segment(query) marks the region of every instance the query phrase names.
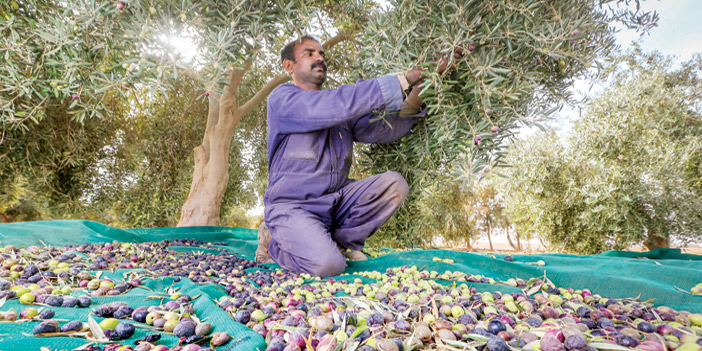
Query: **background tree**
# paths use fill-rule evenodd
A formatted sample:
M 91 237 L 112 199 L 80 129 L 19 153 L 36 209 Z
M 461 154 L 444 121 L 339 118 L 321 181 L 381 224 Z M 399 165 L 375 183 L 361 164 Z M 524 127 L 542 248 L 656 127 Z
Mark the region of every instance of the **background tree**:
M 504 214 L 502 201 L 496 189 L 491 181 L 486 180 L 482 182 L 474 182 L 467 197 L 467 201 L 465 206 L 465 210 L 472 220 L 479 232 L 487 237 L 490 250 L 493 250 L 492 235 L 496 229 L 506 233 L 509 228 L 509 222 Z
M 530 237 L 544 236 L 555 250 L 583 253 L 592 253 L 642 244 L 651 249 L 668 246 L 672 237 L 683 244 L 699 239 L 702 234 L 702 196 L 700 184 L 702 148 L 701 103 L 699 73 L 702 68 L 702 56 L 698 55 L 678 69 L 673 69 L 672 60 L 657 53 L 643 54 L 637 49 L 614 60 L 608 70 L 611 74 L 608 88 L 588 105 L 583 117 L 576 122 L 573 135 L 562 146 L 553 135 L 539 134 L 515 145 L 508 161 L 515 165 L 509 179 L 502 183 L 507 211 L 518 229 Z
M 510 246 L 513 250 L 520 251 L 522 250 L 520 233 L 517 231 L 506 216 L 506 213 L 503 208 L 503 213 L 505 217 L 506 231 L 506 237 Z M 512 234 L 514 234 L 515 240 L 512 239 Z
M 471 241 L 476 239 L 479 234 L 473 218 L 467 207 L 471 195 L 463 189 L 459 184 L 448 179 L 436 182 L 423 189 L 419 197 L 413 202 L 405 202 L 404 206 L 412 206 L 413 210 L 419 213 L 422 219 L 412 226 L 412 236 L 423 246 L 430 246 L 434 245 L 449 246 L 467 249 L 471 248 Z M 397 239 L 391 236 L 372 236 L 368 245 L 382 247 L 389 247 L 398 246 Z M 394 216 L 387 225 L 398 225 L 392 223 L 397 220 Z
M 582 163 L 570 154 L 554 133 L 539 133 L 525 140 L 516 142 L 510 148 L 508 160 L 513 166 L 505 172 L 509 178 L 499 180 L 497 187 L 504 198 L 505 212 L 518 231 L 527 239 L 544 238 L 549 249 L 556 251 L 564 251 L 584 253 L 592 253 L 600 251 L 605 247 L 622 249 L 627 245 L 622 241 L 613 240 L 606 244 L 606 233 L 616 233 L 621 223 L 616 218 L 606 222 L 604 232 L 598 232 L 585 223 L 580 221 L 580 217 L 591 205 L 586 193 L 580 190 L 587 184 L 587 172 L 591 172 L 586 163 Z M 612 180 L 605 177 L 595 184 L 593 179 L 592 188 L 602 187 L 606 191 L 614 188 L 608 183 Z M 604 216 L 620 216 L 599 208 L 595 213 Z
M 99 171 L 93 167 L 104 155 L 107 148 L 119 132 L 119 124 L 113 119 L 102 119 L 89 124 L 82 124 L 72 120 L 64 105 L 53 105 L 46 108 L 47 115 L 40 124 L 31 123 L 26 126 L 26 130 L 13 129 L 4 132 L 4 141 L 0 146 L 0 212 L 4 221 L 23 220 L 34 220 L 46 218 L 65 218 L 83 214 L 85 190 L 98 175 Z M 113 110 L 118 111 L 120 106 L 114 105 Z
M 621 189 L 626 196 L 621 198 L 620 206 L 626 205 L 632 221 L 637 223 L 629 237 L 644 244 L 649 249 L 669 246 L 669 238 L 675 238 L 683 245 L 702 236 L 702 190 L 700 178 L 702 174 L 702 73 L 702 55 L 697 54 L 678 69 L 673 69 L 673 60 L 658 53 L 644 54 L 637 48 L 615 61 L 612 67 L 611 87 L 589 106 L 583 120 L 577 124 L 572 145 L 588 146 L 579 148 L 585 158 L 595 160 L 602 164 L 602 168 L 616 174 L 621 174 Z
M 412 234 L 413 226 L 423 218 L 411 204 L 418 200 L 421 190 L 436 180 L 450 175 L 465 184 L 497 167 L 503 166 L 506 145 L 516 130 L 550 114 L 562 103 L 573 101 L 569 88 L 574 77 L 597 76 L 600 60 L 617 50 L 611 25 L 618 21 L 644 31 L 656 23 L 657 15 L 617 7 L 630 4 L 626 1 L 523 1 L 485 2 L 469 0 L 459 1 L 398 1 L 391 2 L 391 10 L 372 19 L 359 39 L 367 44 L 362 52 L 357 72 L 364 77 L 371 77 L 383 72 L 399 71 L 420 63 L 427 69 L 423 92 L 429 111 L 428 117 L 419 121 L 410 136 L 394 143 L 372 146 L 368 152 L 370 162 L 364 165 L 375 172 L 397 170 L 405 176 L 411 186 L 411 194 L 391 225 L 384 226 L 379 234 L 399 238 L 396 242 L 412 246 L 420 243 Z M 458 47 L 467 53 L 456 62 L 456 69 L 440 75 L 431 67 L 432 58 L 439 52 L 449 51 Z

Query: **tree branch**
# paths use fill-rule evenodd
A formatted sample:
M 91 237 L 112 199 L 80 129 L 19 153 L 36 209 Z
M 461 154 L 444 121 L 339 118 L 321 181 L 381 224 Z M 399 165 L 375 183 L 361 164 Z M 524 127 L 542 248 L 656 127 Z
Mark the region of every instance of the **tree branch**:
M 211 87 L 211 83 L 207 82 L 200 74 L 191 68 L 190 67 L 186 67 L 176 66 L 176 68 L 182 75 L 192 79 L 203 86 L 207 91 Z
M 192 69 L 190 68 L 181 67 L 177 67 L 178 69 L 181 73 L 183 75 L 199 82 L 203 82 L 204 80 L 199 74 Z
M 206 130 L 212 128 L 219 122 L 220 106 L 220 99 L 223 97 L 219 94 L 211 94 L 209 98 L 208 105 L 208 114 L 206 126 Z
M 346 31 L 342 31 L 334 37 L 331 38 L 324 43 L 322 45 L 324 49 L 327 49 L 334 46 L 340 42 L 344 40 L 350 39 L 353 35 L 355 33 L 356 29 Z
M 229 84 L 226 89 L 228 93 L 233 94 L 231 95 L 236 96 L 241 81 L 244 75 L 250 68 L 252 64 L 253 56 L 255 56 L 255 52 L 251 54 L 252 58 L 245 63 L 243 68 L 237 69 L 232 69 L 232 70 L 229 76 Z
M 250 112 L 255 106 L 266 98 L 274 88 L 290 79 L 290 77 L 286 74 L 279 74 L 271 80 L 263 87 L 250 99 L 242 106 L 239 108 L 241 117 L 242 116 Z
M 233 69 L 229 77 L 229 84 L 227 88 L 227 92 L 231 94 L 235 97 L 237 96 L 238 89 L 242 79 L 245 73 L 251 68 L 253 60 L 256 55 L 260 50 L 260 48 L 254 50 L 251 54 L 249 58 L 245 63 L 243 67 L 239 69 Z

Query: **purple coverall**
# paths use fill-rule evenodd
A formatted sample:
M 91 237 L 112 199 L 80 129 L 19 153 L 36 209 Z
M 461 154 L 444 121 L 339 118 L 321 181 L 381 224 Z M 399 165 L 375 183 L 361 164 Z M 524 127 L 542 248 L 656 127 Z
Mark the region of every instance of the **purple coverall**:
M 392 142 L 407 134 L 417 118 L 423 116 L 425 111 L 413 117 L 398 117 L 396 112 L 401 109 L 403 102 L 401 88 L 397 76 L 390 75 L 329 90 L 315 91 L 304 90 L 292 84 L 285 84 L 276 88 L 268 97 L 268 137 L 269 185 L 264 197 L 265 221 L 271 233 L 269 256 L 283 268 L 323 277 L 341 274 L 346 266 L 345 259 L 337 246 L 360 251 L 366 239 L 391 217 L 407 196 L 408 185 L 399 173 L 388 172 L 357 181 L 348 178 L 353 155 L 353 142 L 374 143 Z M 377 110 L 391 111 L 385 117 L 392 127 L 382 121 L 371 122 Z

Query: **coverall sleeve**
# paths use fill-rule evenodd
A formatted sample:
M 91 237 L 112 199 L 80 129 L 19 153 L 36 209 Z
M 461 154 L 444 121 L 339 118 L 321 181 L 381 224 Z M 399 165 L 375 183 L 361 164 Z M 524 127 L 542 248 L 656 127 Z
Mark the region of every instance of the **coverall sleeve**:
M 398 117 L 399 109 L 391 110 L 386 109 L 385 120 L 384 121 L 375 113 L 371 113 L 358 117 L 351 121 L 351 127 L 355 141 L 366 143 L 388 143 L 399 139 L 408 133 L 418 118 L 425 116 L 427 110 L 426 108 L 412 116 Z M 396 77 L 394 82 L 398 86 L 388 86 L 387 94 L 393 102 L 402 106 L 403 99 L 399 81 Z
M 317 91 L 310 91 L 301 89 L 293 85 L 284 85 L 277 88 L 268 99 L 268 111 L 270 122 L 276 123 L 279 132 L 285 134 L 302 133 L 329 128 L 368 114 L 372 111 L 377 109 L 398 110 L 402 107 L 401 91 L 397 76 L 389 75 L 366 81 L 361 81 L 352 85 L 344 85 L 336 89 Z M 395 97 L 395 93 L 400 94 L 399 102 Z
M 402 117 L 398 117 L 396 111 L 387 114 L 384 121 L 378 115 L 370 114 L 357 119 L 352 124 L 353 133 L 354 137 L 354 141 L 365 143 L 387 143 L 395 141 L 401 138 L 407 134 L 418 118 L 424 117 L 428 108 L 424 108 L 423 110 L 412 116 Z

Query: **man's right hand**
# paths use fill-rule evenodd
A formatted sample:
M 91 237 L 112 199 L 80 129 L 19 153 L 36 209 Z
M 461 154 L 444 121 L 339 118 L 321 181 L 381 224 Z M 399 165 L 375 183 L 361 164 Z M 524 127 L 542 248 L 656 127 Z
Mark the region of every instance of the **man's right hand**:
M 423 102 L 423 98 L 419 97 L 419 93 L 421 92 L 421 88 L 415 87 L 408 95 L 404 101 L 403 106 L 398 115 L 401 117 L 407 117 L 415 115 L 421 111 Z

